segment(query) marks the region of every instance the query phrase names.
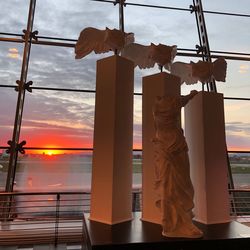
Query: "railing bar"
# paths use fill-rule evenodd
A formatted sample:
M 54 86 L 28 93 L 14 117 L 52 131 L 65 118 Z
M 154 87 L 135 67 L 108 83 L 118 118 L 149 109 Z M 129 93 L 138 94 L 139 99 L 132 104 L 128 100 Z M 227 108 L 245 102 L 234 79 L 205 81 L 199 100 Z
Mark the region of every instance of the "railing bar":
M 51 221 L 53 220 L 49 221 L 43 221 L 37 220 L 39 221 L 26 220 L 28 221 L 22 221 L 25 222 L 29 222 L 28 226 L 29 225 L 34 225 L 38 224 L 41 225 L 51 223 L 55 223 L 55 220 Z M 14 226 L 18 226 L 27 225 L 27 223 L 19 223 L 16 221 L 14 221 L 9 225 Z
M 90 194 L 88 198 L 80 199 L 82 200 L 76 199 L 71 199 L 73 200 L 69 199 L 65 200 L 60 200 L 67 203 L 68 202 L 81 202 L 89 200 L 90 196 L 91 198 Z M 67 205 L 69 204 L 64 204 Z
M 250 197 L 236 197 L 233 199 L 237 202 L 235 203 L 240 202 L 238 203 L 243 202 L 240 200 L 245 200 L 243 201 L 248 200 L 250 199 Z M 250 205 L 250 202 L 246 202 L 249 203 Z
M 249 210 L 248 212 L 241 211 L 237 211 L 237 208 L 236 211 L 233 213 L 237 214 L 246 215 L 246 216 L 250 214 Z
M 18 205 L 14 207 L 19 209 L 24 208 L 30 209 L 37 208 L 49 208 L 56 207 L 52 205 L 44 206 L 46 205 L 42 206 L 28 206 L 30 207 L 25 206 L 21 206 Z
M 11 195 L 15 196 L 28 195 L 54 195 L 58 194 L 58 192 L 50 191 L 52 192 L 21 192 L 23 193 L 19 192 L 0 192 L 0 197 L 1 195 L 5 196 L 9 196 Z M 71 191 L 73 192 L 69 191 L 64 191 L 59 193 L 61 194 L 62 195 L 66 195 L 83 194 L 90 194 L 90 192 L 81 192 Z
M 81 204 L 77 205 L 79 204 L 72 205 L 68 204 L 70 205 L 65 205 L 61 206 L 61 208 L 65 208 L 72 207 L 72 208 L 77 207 L 82 207 L 90 205 L 88 204 Z
M 246 193 L 250 192 L 250 189 L 229 189 L 229 192 L 233 192 L 231 193 L 238 192 L 248 192 Z M 235 153 L 233 152 L 240 152 L 247 153 L 245 152 L 249 153 L 248 152 L 250 153 L 250 151 L 227 151 L 231 153 L 231 152 Z
M 26 231 L 30 231 L 28 230 L 32 231 L 32 229 L 30 228 L 22 228 L 18 229 L 13 229 L 7 230 L 9 229 L 5 230 L 0 230 L 3 231 L 7 231 L 5 232 L 9 231 L 7 232 L 13 231 L 17 231 L 15 230 L 20 231 L 18 230 Z M 54 229 L 54 226 L 50 226 L 52 227 L 45 227 L 47 228 L 43 227 L 36 227 L 36 230 L 43 230 Z M 30 235 L 34 235 L 37 233 L 30 233 Z
M 246 213 L 250 214 L 250 211 L 249 206 L 236 206 L 235 208 L 237 212 L 237 209 L 240 209 L 238 210 L 243 209 L 241 210 L 245 209 L 244 210 L 248 209 L 248 211 L 243 211 L 244 213 L 248 212 Z
M 24 207 L 25 203 L 28 207 L 32 206 L 35 206 L 33 205 L 31 204 L 33 203 L 37 203 L 35 204 L 39 205 L 39 203 L 49 203 L 51 204 L 56 201 L 49 201 L 43 200 L 45 201 L 16 201 L 20 204 L 23 204 Z M 62 200 L 65 202 L 81 202 L 88 201 L 91 196 L 85 198 L 84 199 L 78 200 Z M 31 203 L 30 206 L 29 205 L 29 203 Z M 0 208 L 2 208 L 1 205 Z M 65 205 L 67 205 L 66 203 Z M 78 205 L 77 203 L 76 205 Z M 41 205 L 42 207 L 42 204 Z

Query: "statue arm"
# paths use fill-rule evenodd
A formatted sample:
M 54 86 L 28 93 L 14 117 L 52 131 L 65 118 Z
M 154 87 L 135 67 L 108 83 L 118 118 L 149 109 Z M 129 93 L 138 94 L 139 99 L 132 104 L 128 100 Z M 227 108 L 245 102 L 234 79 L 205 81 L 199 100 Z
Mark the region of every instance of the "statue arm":
M 199 92 L 195 90 L 193 90 L 190 92 L 191 93 L 185 96 L 181 96 L 181 106 L 184 107 L 189 101 L 190 100 Z

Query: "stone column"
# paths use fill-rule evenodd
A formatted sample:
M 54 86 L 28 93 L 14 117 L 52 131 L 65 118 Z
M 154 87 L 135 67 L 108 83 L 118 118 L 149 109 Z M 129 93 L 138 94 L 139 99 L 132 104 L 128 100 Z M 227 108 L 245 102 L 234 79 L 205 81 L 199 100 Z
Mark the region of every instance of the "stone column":
M 132 61 L 116 55 L 102 59 L 97 62 L 96 93 L 95 115 L 94 136 L 93 166 L 92 173 L 91 205 L 90 220 L 92 220 L 108 224 L 115 224 L 132 219 L 132 162 L 133 130 L 133 97 L 134 65 Z
M 195 200 L 194 198 L 195 207 L 194 211 L 195 215 L 195 220 L 207 224 L 224 223 L 230 221 L 228 185 L 227 170 L 228 172 L 225 134 L 225 130 L 223 95 L 219 93 L 207 92 L 200 92 L 185 106 L 185 134 L 189 149 L 189 153 L 191 172 L 191 177 L 195 192 Z

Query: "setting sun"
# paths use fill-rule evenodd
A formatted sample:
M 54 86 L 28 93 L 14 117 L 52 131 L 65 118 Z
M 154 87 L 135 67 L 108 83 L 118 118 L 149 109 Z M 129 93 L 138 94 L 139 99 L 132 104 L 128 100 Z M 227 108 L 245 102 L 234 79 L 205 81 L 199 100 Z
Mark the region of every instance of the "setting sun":
M 42 153 L 44 155 L 51 156 L 55 155 L 62 154 L 62 151 L 53 149 L 46 149 L 48 150 L 43 150 Z

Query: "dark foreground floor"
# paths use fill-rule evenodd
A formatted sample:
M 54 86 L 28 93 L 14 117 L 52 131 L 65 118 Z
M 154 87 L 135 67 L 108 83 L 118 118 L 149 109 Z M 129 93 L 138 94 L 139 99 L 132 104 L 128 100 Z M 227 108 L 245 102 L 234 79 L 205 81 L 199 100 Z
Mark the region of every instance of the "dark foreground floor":
M 110 226 L 102 223 L 86 220 L 87 229 L 87 233 L 89 237 L 89 244 L 85 246 L 94 250 L 112 250 L 117 249 L 121 250 L 125 249 L 136 250 L 158 250 L 162 249 L 167 250 L 191 250 L 213 249 L 211 250 L 220 249 L 231 249 L 250 250 L 250 228 L 237 222 L 233 221 L 229 223 L 207 225 L 196 223 L 196 224 L 204 233 L 204 237 L 201 239 L 196 239 L 166 238 L 161 235 L 161 226 L 159 225 L 147 222 L 142 222 L 140 219 L 140 213 L 134 213 L 134 220 Z

